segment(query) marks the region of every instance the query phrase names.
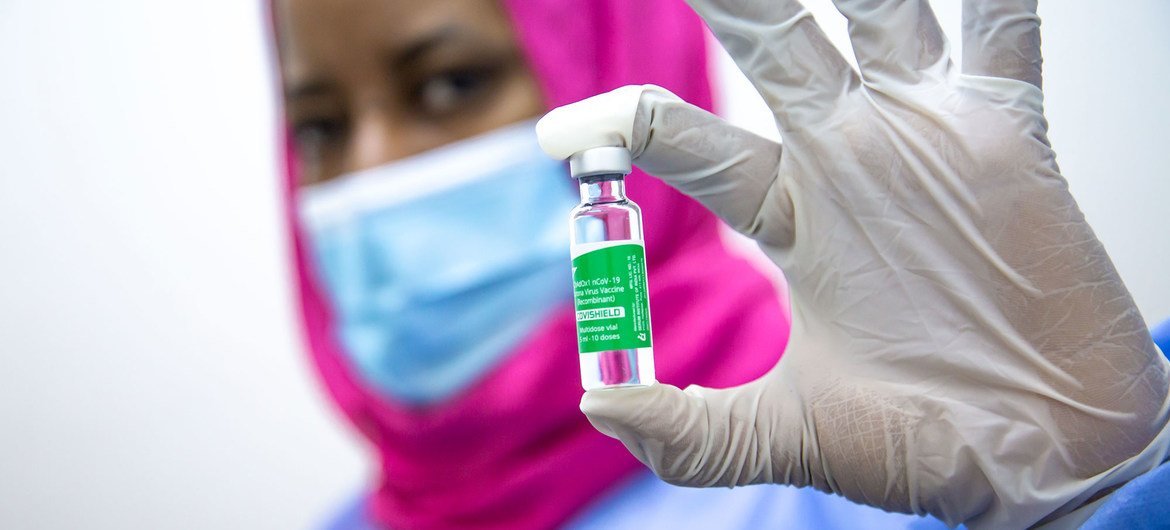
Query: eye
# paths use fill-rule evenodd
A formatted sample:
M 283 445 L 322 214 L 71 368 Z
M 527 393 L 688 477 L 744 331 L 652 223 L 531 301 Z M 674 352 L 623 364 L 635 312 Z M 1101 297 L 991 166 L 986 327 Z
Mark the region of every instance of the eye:
M 412 102 L 423 115 L 441 117 L 454 114 L 479 102 L 489 92 L 498 77 L 499 69 L 495 67 L 479 67 L 448 70 L 431 76 L 423 80 L 414 91 Z
M 310 118 L 298 120 L 292 124 L 293 134 L 295 143 L 299 151 L 307 154 L 312 153 L 320 154 L 322 150 L 338 145 L 345 137 L 348 131 L 344 120 L 329 118 Z

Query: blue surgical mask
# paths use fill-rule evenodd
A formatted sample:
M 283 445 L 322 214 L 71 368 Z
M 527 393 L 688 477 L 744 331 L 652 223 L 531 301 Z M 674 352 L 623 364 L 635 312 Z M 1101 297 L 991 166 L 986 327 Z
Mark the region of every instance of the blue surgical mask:
M 316 275 L 329 294 L 342 347 L 364 382 L 392 397 L 415 405 L 442 401 L 475 383 L 547 318 L 551 309 L 571 297 L 566 215 L 577 202 L 563 165 L 547 158 L 539 148 L 531 121 L 423 153 L 411 158 L 301 188 L 299 210 L 314 259 Z

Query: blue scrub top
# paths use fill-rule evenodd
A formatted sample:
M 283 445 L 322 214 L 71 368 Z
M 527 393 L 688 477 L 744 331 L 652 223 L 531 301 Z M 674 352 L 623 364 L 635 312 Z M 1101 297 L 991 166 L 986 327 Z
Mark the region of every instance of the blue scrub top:
M 1169 319 L 1154 327 L 1151 331 L 1151 334 L 1154 342 L 1158 345 L 1164 354 L 1170 357 L 1170 319 Z
M 669 485 L 648 471 L 617 487 L 564 528 L 571 530 L 720 529 L 727 530 L 773 528 L 798 529 L 946 529 L 946 525 L 936 519 L 888 512 L 854 503 L 839 496 L 827 494 L 812 489 L 773 485 L 757 485 L 735 488 L 688 488 Z
M 692 529 L 755 530 L 763 528 L 807 529 L 828 530 L 857 528 L 931 530 L 948 528 L 940 521 L 932 518 L 890 513 L 853 503 L 841 497 L 822 493 L 808 488 L 801 489 L 775 485 L 760 485 L 735 488 L 686 488 L 669 485 L 647 471 L 617 485 L 562 528 L 569 530 L 649 530 L 659 529 L 682 530 Z M 369 520 L 364 509 L 366 496 L 362 494 L 322 527 L 329 530 L 377 530 L 381 528 Z

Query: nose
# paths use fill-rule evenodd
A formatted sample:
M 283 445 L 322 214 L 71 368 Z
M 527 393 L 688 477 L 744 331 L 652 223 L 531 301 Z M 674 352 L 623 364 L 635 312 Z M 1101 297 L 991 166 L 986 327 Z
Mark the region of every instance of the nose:
M 383 104 L 372 104 L 357 112 L 344 151 L 344 171 L 349 172 L 367 169 L 412 156 L 448 143 L 460 138 L 446 128 L 414 117 L 409 110 Z
M 419 150 L 410 146 L 410 140 L 403 126 L 399 125 L 388 113 L 378 110 L 370 110 L 360 114 L 354 125 L 345 164 L 347 171 L 356 171 L 382 165 L 415 154 Z

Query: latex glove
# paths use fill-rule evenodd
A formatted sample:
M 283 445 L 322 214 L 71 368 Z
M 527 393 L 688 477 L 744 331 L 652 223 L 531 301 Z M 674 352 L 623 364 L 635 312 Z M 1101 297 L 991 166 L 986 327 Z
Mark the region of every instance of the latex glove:
M 669 483 L 693 486 L 730 486 L 759 483 L 807 485 L 889 510 L 932 514 L 951 524 L 965 522 L 973 527 L 1022 527 L 1058 518 L 1166 459 L 1169 442 L 1168 364 L 1155 350 L 1142 318 L 1112 264 L 1070 195 L 1047 139 L 1039 85 L 1041 63 L 1035 1 L 965 1 L 963 73 L 949 62 L 947 43 L 926 1 L 836 1 L 846 16 L 861 72 L 851 69 L 795 0 L 691 2 L 773 109 L 784 147 L 727 124 L 655 87 L 626 88 L 552 111 L 537 127 L 543 146 L 556 158 L 596 145 L 628 145 L 639 166 L 699 201 L 756 242 L 789 278 L 794 322 L 787 352 L 772 371 L 756 382 L 727 390 L 668 386 L 586 392 L 580 407 L 599 430 L 622 441 L 633 454 Z

